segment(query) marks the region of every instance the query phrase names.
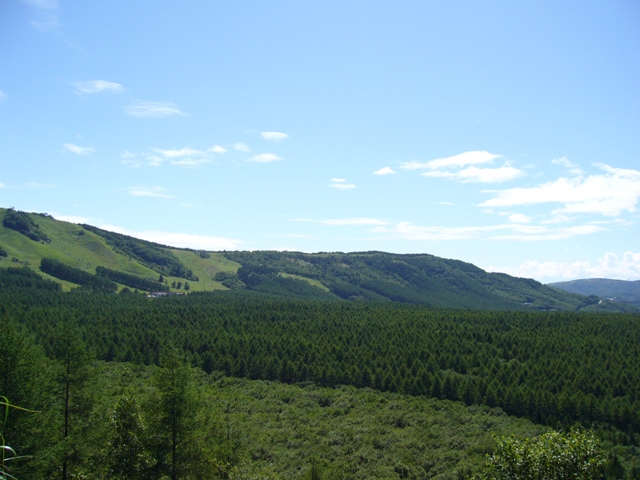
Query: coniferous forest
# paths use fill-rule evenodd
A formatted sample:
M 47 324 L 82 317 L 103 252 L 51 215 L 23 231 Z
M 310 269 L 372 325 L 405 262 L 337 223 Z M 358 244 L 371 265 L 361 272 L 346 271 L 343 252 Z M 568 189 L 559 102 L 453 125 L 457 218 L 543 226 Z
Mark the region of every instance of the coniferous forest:
M 640 318 L 637 314 L 436 309 L 418 305 L 297 300 L 255 295 L 240 291 L 209 292 L 154 299 L 125 290 L 116 296 L 84 288 L 65 294 L 30 270 L 11 268 L 0 270 L 0 366 L 0 394 L 19 409 L 10 407 L 3 433 L 4 442 L 25 458 L 6 463 L 17 478 L 372 478 L 465 478 L 481 474 L 498 437 L 514 434 L 529 437 L 551 428 L 562 432 L 574 427 L 594 432 L 608 459 L 597 478 L 637 478 L 640 434 Z

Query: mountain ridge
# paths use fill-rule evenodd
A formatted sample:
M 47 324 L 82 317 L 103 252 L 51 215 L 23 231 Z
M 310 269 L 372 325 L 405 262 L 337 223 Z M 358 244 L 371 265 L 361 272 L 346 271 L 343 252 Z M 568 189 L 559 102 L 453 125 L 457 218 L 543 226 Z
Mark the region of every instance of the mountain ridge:
M 66 291 L 79 286 L 69 280 L 77 276 L 54 277 L 41 271 L 42 259 L 49 259 L 74 269 L 96 275 L 107 274 L 130 285 L 150 285 L 146 291 L 152 291 L 155 284 L 158 290 L 182 291 L 241 290 L 257 294 L 317 300 L 394 302 L 419 304 L 440 308 L 519 310 L 638 311 L 636 307 L 596 297 L 564 292 L 531 279 L 514 277 L 501 273 L 489 273 L 472 264 L 454 259 L 447 259 L 428 254 L 396 254 L 378 251 L 314 253 L 268 251 L 207 251 L 171 247 L 104 230 L 90 225 L 80 225 L 57 220 L 47 214 L 20 212 L 14 209 L 0 209 L 0 256 L 0 268 L 26 266 L 46 278 L 60 282 Z M 26 228 L 20 231 L 14 227 L 18 222 Z M 117 290 L 123 290 L 127 285 L 120 283 Z M 28 231 L 29 227 L 37 232 L 38 236 Z M 13 219 L 5 225 L 7 216 Z
M 570 281 L 548 283 L 547 285 L 567 292 L 585 295 L 594 295 L 604 298 L 613 299 L 617 301 L 631 304 L 640 307 L 640 280 L 632 281 L 601 278 L 593 278 L 589 279 L 578 279 Z

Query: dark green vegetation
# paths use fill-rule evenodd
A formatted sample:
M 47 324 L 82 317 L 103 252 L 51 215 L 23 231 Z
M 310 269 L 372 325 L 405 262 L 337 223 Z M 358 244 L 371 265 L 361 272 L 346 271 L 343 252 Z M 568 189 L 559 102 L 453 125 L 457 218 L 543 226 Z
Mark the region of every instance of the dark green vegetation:
M 118 288 L 116 283 L 103 276 L 93 275 L 83 270 L 66 265 L 63 263 L 53 259 L 43 258 L 40 264 L 40 271 L 48 274 L 53 277 L 83 286 L 91 287 L 93 289 L 107 293 L 115 293 Z
M 38 224 L 36 224 L 29 214 L 25 212 L 18 211 L 10 207 L 6 212 L 2 223 L 3 227 L 13 230 L 29 238 L 34 241 L 50 241 L 41 230 Z
M 549 284 L 549 286 L 568 292 L 585 295 L 595 295 L 602 298 L 611 298 L 619 302 L 625 302 L 640 307 L 640 281 L 630 281 L 607 279 L 583 279 L 579 280 L 553 283 Z
M 28 408 L 46 412 L 46 422 L 25 414 L 17 417 L 6 433 L 16 447 L 43 460 L 30 466 L 37 472 L 59 471 L 66 462 L 69 472 L 93 474 L 120 471 L 109 459 L 124 454 L 113 437 L 115 430 L 141 446 L 132 468 L 149 469 L 151 478 L 175 474 L 179 478 L 196 478 L 204 471 L 226 478 L 304 478 L 314 472 L 322 478 L 450 478 L 482 471 L 483 457 L 493 449 L 492 433 L 528 435 L 542 432 L 542 428 L 504 416 L 500 411 L 560 430 L 576 425 L 593 429 L 604 442 L 610 464 L 630 475 L 637 460 L 640 435 L 640 316 L 628 314 L 446 310 L 386 302 L 305 301 L 257 295 L 243 291 L 211 292 L 155 299 L 139 295 L 111 295 L 82 291 L 63 293 L 49 291 L 50 282 L 37 283 L 29 269 L 0 270 L 0 318 L 4 340 L 0 361 L 4 369 L 0 393 Z M 124 431 L 108 421 L 118 404 Z M 182 417 L 176 406 L 192 404 L 193 415 Z M 31 281 L 31 288 L 22 287 L 21 275 Z M 183 354 L 190 368 L 178 361 Z M 173 424 L 177 417 L 187 423 Z
M 426 255 L 399 255 L 380 252 L 306 254 L 294 252 L 210 252 L 172 248 L 86 225 L 80 226 L 55 220 L 46 214 L 30 214 L 13 210 L 0 209 L 3 223 L 27 225 L 19 230 L 5 227 L 0 228 L 0 244 L 7 257 L 0 256 L 0 267 L 23 265 L 37 270 L 43 259 L 50 259 L 93 275 L 97 274 L 118 283 L 120 288 L 126 287 L 146 291 L 187 290 L 191 292 L 233 289 L 263 295 L 313 300 L 396 302 L 447 308 L 519 310 L 638 311 L 636 307 L 591 296 L 573 294 L 545 286 L 533 280 L 486 272 L 468 263 Z M 79 275 L 65 276 L 62 284 L 65 291 L 77 287 Z M 46 241 L 34 241 L 35 232 L 39 232 Z M 164 287 L 155 281 L 162 275 Z M 31 232 L 31 237 L 19 232 Z
M 117 253 L 121 253 L 130 257 L 138 261 L 142 264 L 162 274 L 184 278 L 196 281 L 199 279 L 194 276 L 192 271 L 186 268 L 167 247 L 162 245 L 137 239 L 133 237 L 104 230 L 88 225 L 81 225 L 85 230 L 90 231 L 102 237 Z

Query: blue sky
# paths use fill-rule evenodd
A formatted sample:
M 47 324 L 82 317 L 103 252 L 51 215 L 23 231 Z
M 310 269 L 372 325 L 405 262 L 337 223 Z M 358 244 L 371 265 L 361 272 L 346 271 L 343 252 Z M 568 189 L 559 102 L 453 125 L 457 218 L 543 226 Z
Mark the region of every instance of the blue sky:
M 543 282 L 590 277 L 640 279 L 639 210 L 640 180 L 640 3 L 636 1 L 303 1 L 124 1 L 6 0 L 0 6 L 0 206 L 53 214 L 58 219 L 87 223 L 171 245 L 218 250 L 287 249 L 307 252 L 379 250 L 400 253 L 425 253 L 472 262 L 484 269 L 535 278 Z

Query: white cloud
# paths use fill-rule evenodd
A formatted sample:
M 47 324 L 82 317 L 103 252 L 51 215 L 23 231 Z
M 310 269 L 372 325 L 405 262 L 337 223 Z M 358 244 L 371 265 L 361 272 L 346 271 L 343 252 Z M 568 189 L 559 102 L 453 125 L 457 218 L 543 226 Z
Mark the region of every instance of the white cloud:
M 212 153 L 221 154 L 223 154 L 227 152 L 227 149 L 219 145 L 215 145 L 215 146 L 209 148 L 208 151 Z
M 91 147 L 82 147 L 74 144 L 68 143 L 64 144 L 63 145 L 64 150 L 65 150 L 78 155 L 89 155 L 94 153 L 95 149 Z
M 603 228 L 593 225 L 588 225 L 554 229 L 539 225 L 527 225 L 518 223 L 483 226 L 447 227 L 437 226 L 418 226 L 404 221 L 390 227 L 382 226 L 374 228 L 372 232 L 389 234 L 394 237 L 408 240 L 427 241 L 440 241 L 474 239 L 479 240 L 503 240 L 526 241 L 561 240 L 576 236 L 590 234 L 603 230 Z M 506 234 L 497 234 L 500 232 L 509 232 Z
M 89 224 L 95 221 L 90 217 L 85 217 L 70 215 L 65 215 L 54 213 L 50 214 L 56 219 L 62 221 L 78 224 Z
M 60 9 L 58 2 L 55 0 L 22 0 L 22 2 L 32 7 L 36 17 L 31 22 L 32 26 L 37 29 L 45 31 L 57 29 L 60 25 L 59 17 L 58 13 Z
M 495 193 L 494 197 L 480 204 L 481 207 L 503 207 L 549 203 L 559 203 L 564 206 L 553 211 L 553 215 L 583 213 L 598 214 L 608 216 L 619 216 L 623 211 L 634 212 L 640 195 L 640 171 L 634 170 L 613 168 L 607 165 L 598 165 L 606 173 L 593 175 L 585 177 L 581 176 L 573 178 L 562 178 L 533 187 L 527 188 L 514 188 L 490 193 Z
M 164 193 L 165 189 L 161 187 L 133 187 L 126 192 L 133 196 L 144 197 L 152 197 L 169 199 L 170 198 L 174 198 L 174 196 Z
M 174 158 L 189 157 L 203 155 L 205 152 L 197 150 L 187 147 L 181 149 L 177 149 L 165 150 L 157 148 L 152 148 L 151 150 L 160 154 L 166 158 Z
M 640 254 L 629 251 L 623 254 L 621 259 L 616 253 L 608 252 L 593 264 L 589 261 L 578 261 L 570 263 L 549 261 L 543 262 L 532 260 L 524 262 L 519 266 L 514 268 L 489 266 L 488 271 L 500 271 L 515 276 L 533 278 L 546 282 L 586 278 L 608 278 L 626 280 L 640 280 Z
M 262 138 L 269 141 L 273 141 L 278 142 L 288 138 L 289 136 L 288 134 L 280 132 L 261 132 L 261 134 Z
M 250 152 L 251 150 L 251 148 L 245 144 L 243 143 L 233 143 L 231 147 L 235 150 L 243 152 Z
M 0 188 L 6 188 L 7 186 L 7 185 L 1 182 L 0 183 Z
M 123 234 L 164 245 L 182 248 L 190 248 L 198 250 L 206 250 L 210 251 L 225 250 L 233 250 L 238 249 L 242 245 L 243 241 L 229 238 L 187 234 L 176 232 L 154 231 L 135 231 L 112 225 L 103 225 L 99 228 Z
M 401 168 L 408 170 L 422 169 L 435 170 L 442 168 L 455 167 L 461 168 L 467 165 L 474 165 L 488 163 L 492 163 L 494 159 L 503 157 L 501 155 L 497 155 L 484 151 L 471 151 L 449 157 L 423 162 L 414 161 L 401 163 Z
M 152 148 L 147 152 L 136 154 L 126 151 L 121 156 L 123 159 L 122 163 L 135 167 L 139 167 L 146 164 L 147 166 L 158 167 L 166 163 L 179 166 L 188 167 L 193 167 L 212 162 L 213 155 L 207 151 L 197 150 L 189 147 L 185 147 L 180 149 L 170 149 Z
M 82 81 L 76 82 L 72 84 L 76 89 L 76 93 L 81 94 L 86 94 L 106 92 L 119 93 L 124 91 L 123 85 L 117 83 L 101 80 L 92 80 L 90 81 Z
M 322 224 L 326 225 L 337 226 L 364 226 L 368 225 L 373 226 L 382 226 L 387 225 L 390 223 L 385 221 L 377 219 L 371 218 L 361 217 L 356 218 L 334 219 L 317 220 L 299 219 L 293 219 L 293 221 L 298 221 Z
M 170 164 L 187 167 L 195 167 L 207 163 L 211 163 L 211 160 L 206 158 L 185 158 L 178 160 L 172 160 Z
M 513 180 L 524 175 L 525 171 L 506 165 L 498 168 L 480 168 L 471 166 L 456 172 L 439 170 L 423 173 L 422 176 L 445 178 L 458 181 L 465 183 L 499 183 Z
M 553 164 L 562 166 L 575 175 L 582 175 L 583 173 L 581 169 L 575 164 L 571 162 L 565 157 L 560 157 L 562 158 L 555 159 L 550 162 Z
M 36 182 L 31 181 L 33 182 L 28 182 L 22 185 L 22 188 L 27 188 L 31 189 L 38 188 L 54 188 L 57 186 L 54 184 L 48 184 Z
M 391 168 L 387 166 L 373 172 L 376 175 L 384 175 L 395 174 L 396 172 L 391 169 Z
M 174 116 L 186 116 L 187 114 L 179 110 L 175 104 L 170 102 L 160 102 L 140 101 L 133 105 L 124 107 L 125 113 L 131 116 L 142 118 L 164 118 Z
M 270 153 L 261 153 L 263 154 L 256 155 L 248 159 L 248 161 L 252 162 L 265 163 L 282 160 L 282 158 L 274 154 Z
M 332 178 L 329 187 L 344 190 L 348 190 L 357 188 L 355 184 L 346 183 L 347 181 L 346 179 L 342 178 Z
M 514 223 L 530 223 L 532 219 L 530 217 L 523 214 L 512 214 L 508 216 L 509 221 L 513 222 Z

